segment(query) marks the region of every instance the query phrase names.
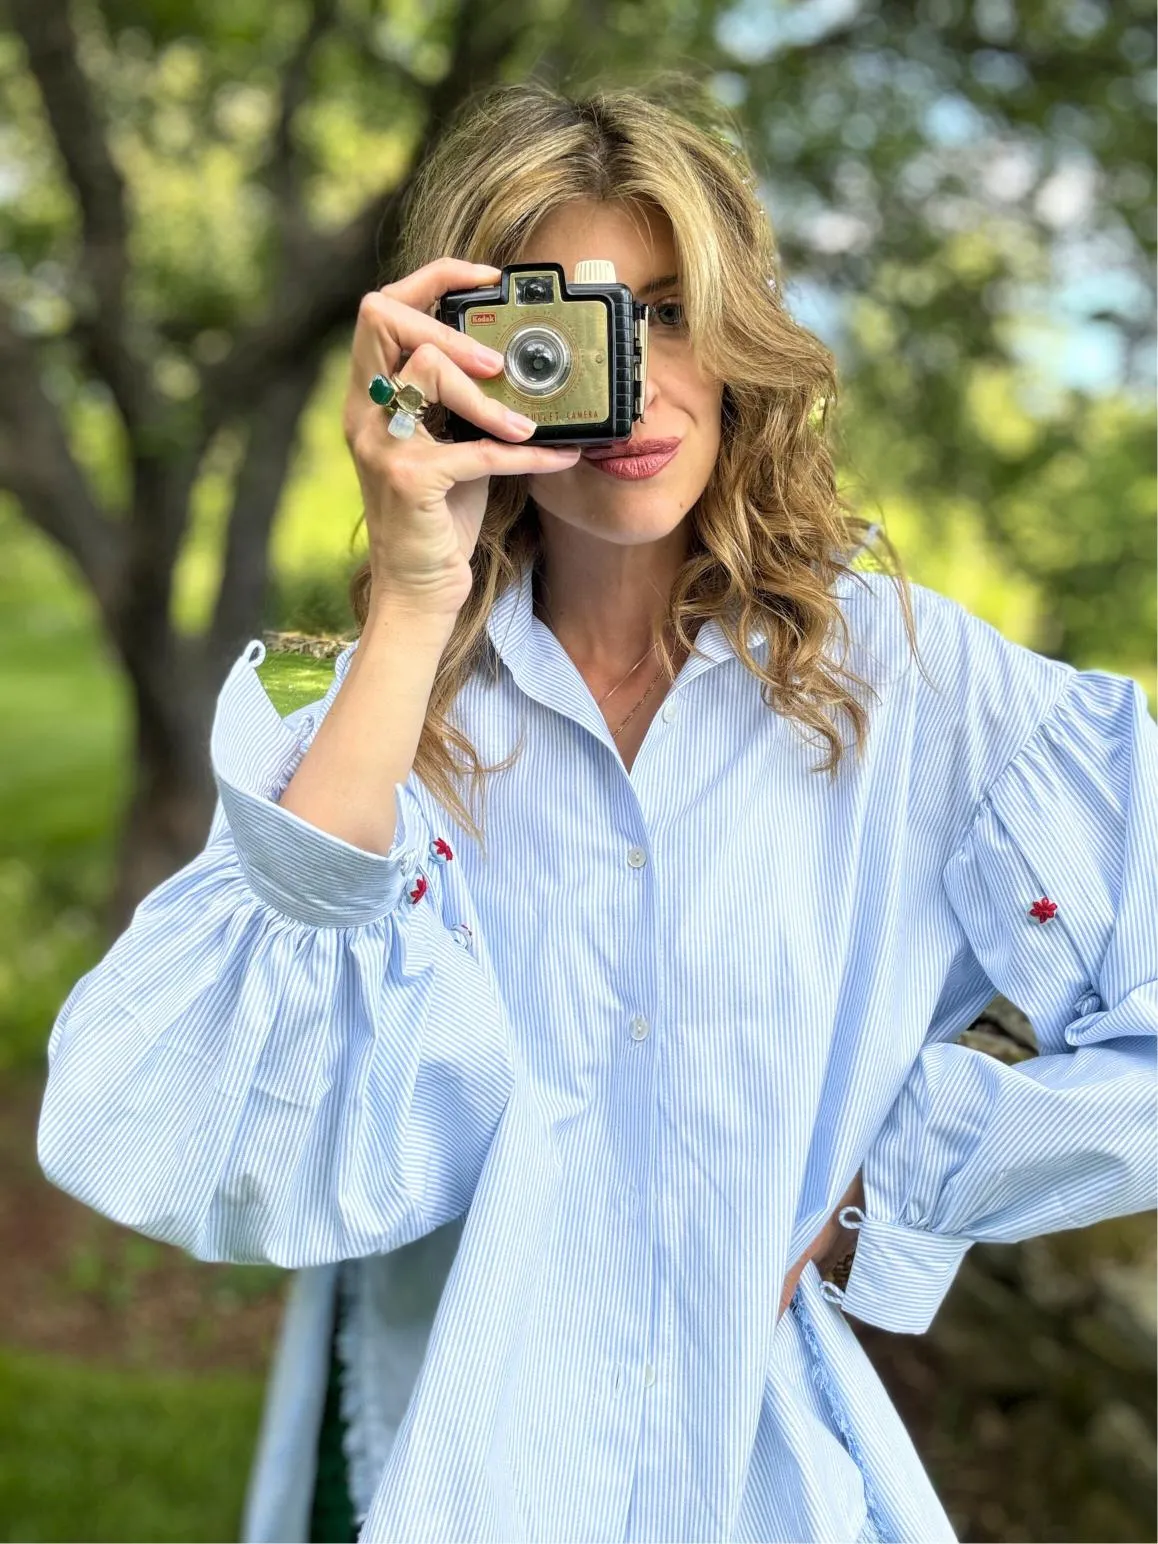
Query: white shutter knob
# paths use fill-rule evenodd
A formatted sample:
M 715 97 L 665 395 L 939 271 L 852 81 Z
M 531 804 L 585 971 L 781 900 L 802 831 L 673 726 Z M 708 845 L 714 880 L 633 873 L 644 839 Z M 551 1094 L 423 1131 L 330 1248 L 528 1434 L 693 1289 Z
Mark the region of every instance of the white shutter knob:
M 577 261 L 572 282 L 578 284 L 608 284 L 617 282 L 614 263 L 610 260 L 591 259 Z

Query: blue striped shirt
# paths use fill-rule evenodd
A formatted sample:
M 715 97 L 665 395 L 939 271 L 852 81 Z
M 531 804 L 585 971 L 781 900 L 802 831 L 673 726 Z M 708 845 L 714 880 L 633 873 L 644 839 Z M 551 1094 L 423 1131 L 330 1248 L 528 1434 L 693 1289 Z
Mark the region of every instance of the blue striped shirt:
M 145 898 L 107 956 L 72 989 L 52 1030 L 39 1159 L 53 1182 L 119 1222 L 212 1261 L 270 1261 L 301 1271 L 274 1377 L 248 1526 L 251 1537 L 300 1538 L 308 1487 L 325 1357 L 325 1308 L 341 1278 L 352 1479 L 365 1541 L 954 1540 L 953 1527 L 847 1317 L 911 1334 L 928 1328 L 970 1244 L 1074 1228 L 1155 1205 L 1155 1033 L 1158 1017 L 1158 731 L 1137 681 L 1041 657 L 923 585 L 912 590 L 926 678 L 912 661 L 893 584 L 877 573 L 843 575 L 836 590 L 853 635 L 847 666 L 873 683 L 866 755 L 847 750 L 836 782 L 813 770 L 825 748 L 767 706 L 715 621 L 706 622 L 628 772 L 586 683 L 551 631 L 533 615 L 530 573 L 501 596 L 486 624 L 501 665 L 467 683 L 453 714 L 487 763 L 524 749 L 489 785 L 485 858 L 412 776 L 394 788 L 399 822 L 390 853 L 373 855 L 319 831 L 277 803 L 346 673 L 348 649 L 323 700 L 282 719 L 256 676 L 262 645 L 247 647 L 222 686 L 209 746 L 220 800 L 205 850 Z M 806 1268 L 790 1310 L 777 1316 L 782 1282 L 862 1167 L 866 1202 L 846 1292 Z M 1029 1014 L 1043 1054 L 1013 1067 L 954 1041 L 999 990 Z

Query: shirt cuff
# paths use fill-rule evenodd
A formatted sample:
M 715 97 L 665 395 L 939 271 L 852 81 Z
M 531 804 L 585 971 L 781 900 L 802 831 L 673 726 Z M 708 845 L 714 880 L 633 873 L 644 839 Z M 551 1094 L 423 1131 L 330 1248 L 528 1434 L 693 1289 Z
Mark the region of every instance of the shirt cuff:
M 394 786 L 397 826 L 388 854 L 370 853 L 316 827 L 276 803 L 304 755 L 303 741 L 279 714 L 255 672 L 265 656 L 264 644 L 254 639 L 234 664 L 220 692 L 210 738 L 210 753 L 214 777 L 243 873 L 260 900 L 291 918 L 313 926 L 355 927 L 381 920 L 399 904 L 426 848 L 425 833 L 412 828 L 420 822 L 407 818 L 402 783 Z
M 973 1240 L 960 1237 L 949 1237 L 897 1224 L 865 1218 L 859 1207 L 844 1210 L 860 1214 L 859 1235 L 851 1268 L 844 1290 L 831 1282 L 822 1283 L 822 1295 L 859 1319 L 891 1332 L 921 1334 L 928 1330 Z

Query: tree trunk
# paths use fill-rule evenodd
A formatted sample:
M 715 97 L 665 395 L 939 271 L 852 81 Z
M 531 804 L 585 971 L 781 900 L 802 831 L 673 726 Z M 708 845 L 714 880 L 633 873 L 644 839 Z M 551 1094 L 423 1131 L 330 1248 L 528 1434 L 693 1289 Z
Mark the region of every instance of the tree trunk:
M 187 660 L 180 668 L 144 668 L 132 661 L 126 663 L 134 690 L 136 717 L 134 782 L 122 822 L 116 877 L 103 919 L 110 938 L 125 930 L 139 901 L 183 866 L 204 846 L 216 799 L 208 752 L 208 733 L 211 716 L 209 699 Z

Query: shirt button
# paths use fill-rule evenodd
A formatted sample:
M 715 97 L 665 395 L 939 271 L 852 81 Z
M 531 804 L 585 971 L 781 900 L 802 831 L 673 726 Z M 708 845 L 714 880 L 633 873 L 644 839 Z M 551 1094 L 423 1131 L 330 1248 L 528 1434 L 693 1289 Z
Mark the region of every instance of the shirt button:
M 630 1032 L 633 1039 L 639 1041 L 647 1037 L 650 1028 L 649 1021 L 642 1015 L 637 1015 L 632 1018 L 630 1025 Z
M 661 716 L 664 722 L 671 723 L 677 716 L 678 710 L 674 702 L 668 701 L 664 703 L 661 712 Z
M 628 1216 L 634 1216 L 638 1210 L 639 1204 L 639 1191 L 633 1186 L 628 1185 L 623 1188 L 620 1195 L 619 1204 L 623 1213 Z
M 646 853 L 642 847 L 638 846 L 633 846 L 628 850 L 627 859 L 629 865 L 636 870 L 644 866 L 647 860 Z
M 645 1387 L 651 1387 L 655 1381 L 655 1372 L 653 1366 L 649 1362 L 644 1364 L 643 1375 L 643 1383 Z

